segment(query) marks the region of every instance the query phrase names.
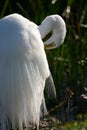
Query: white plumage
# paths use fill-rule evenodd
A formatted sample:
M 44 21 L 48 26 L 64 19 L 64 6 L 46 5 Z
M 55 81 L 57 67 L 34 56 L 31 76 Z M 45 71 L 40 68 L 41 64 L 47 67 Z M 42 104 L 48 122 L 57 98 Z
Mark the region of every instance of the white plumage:
M 10 129 L 10 126 L 13 130 L 17 127 L 21 130 L 23 129 L 23 124 L 27 126 L 28 126 L 30 122 L 37 125 L 37 128 L 39 125 L 40 109 L 42 102 L 43 97 L 44 99 L 44 94 L 45 80 L 50 76 L 50 72 L 46 57 L 46 55 L 44 49 L 44 45 L 42 39 L 43 38 L 52 30 L 53 30 L 53 34 L 51 38 L 46 41 L 45 40 L 45 44 L 54 43 L 56 47 L 60 45 L 63 41 L 65 37 L 66 33 L 66 29 L 65 24 L 63 20 L 60 16 L 56 15 L 49 16 L 44 20 L 40 26 L 38 26 L 32 22 L 22 16 L 18 14 L 12 14 L 5 17 L 0 20 L 0 122 L 0 126 L 2 130 Z

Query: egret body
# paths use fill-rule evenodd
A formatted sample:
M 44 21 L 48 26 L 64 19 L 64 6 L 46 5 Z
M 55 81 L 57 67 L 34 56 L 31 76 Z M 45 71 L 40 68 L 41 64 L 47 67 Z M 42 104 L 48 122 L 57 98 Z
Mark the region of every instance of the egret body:
M 44 48 L 44 44 L 47 45 L 51 44 L 50 49 L 53 48 L 57 47 L 61 44 L 63 43 L 66 33 L 66 28 L 65 23 L 62 18 L 58 15 L 53 15 L 46 17 L 46 19 L 42 22 L 40 26 L 38 26 L 32 22 L 22 16 L 18 14 L 12 14 L 5 17 L 0 20 L 0 119 L 1 129 L 4 130 L 10 129 L 10 127 L 13 129 L 18 128 L 21 130 L 23 129 L 23 125 L 28 126 L 30 122 L 37 125 L 37 128 L 39 125 L 40 109 L 44 95 L 44 91 L 45 83 L 46 79 L 50 76 L 50 72 L 45 52 Z M 42 39 L 47 35 L 51 30 L 53 32 L 51 37 L 43 43 Z M 9 125 L 9 121 L 10 123 L 12 125 Z

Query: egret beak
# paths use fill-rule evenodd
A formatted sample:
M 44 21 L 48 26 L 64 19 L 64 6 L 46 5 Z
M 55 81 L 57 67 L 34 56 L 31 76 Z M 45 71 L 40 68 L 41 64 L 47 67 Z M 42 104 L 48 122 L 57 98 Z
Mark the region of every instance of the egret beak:
M 47 49 L 51 49 L 56 47 L 57 46 L 53 43 L 47 45 L 45 44 L 44 43 L 44 48 Z

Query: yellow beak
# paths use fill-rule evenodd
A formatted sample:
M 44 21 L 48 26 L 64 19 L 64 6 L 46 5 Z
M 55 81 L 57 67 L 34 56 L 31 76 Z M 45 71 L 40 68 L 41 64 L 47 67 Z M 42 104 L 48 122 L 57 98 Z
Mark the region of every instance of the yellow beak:
M 55 48 L 55 44 L 53 43 L 46 45 L 45 43 L 44 45 L 45 50 L 46 49 L 50 49 Z

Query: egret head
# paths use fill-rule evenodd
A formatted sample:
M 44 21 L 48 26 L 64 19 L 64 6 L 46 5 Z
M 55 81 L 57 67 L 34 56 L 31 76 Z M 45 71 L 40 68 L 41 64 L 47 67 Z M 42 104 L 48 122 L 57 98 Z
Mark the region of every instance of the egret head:
M 50 32 L 52 32 L 52 35 L 44 42 L 44 46 L 45 45 L 47 49 L 52 49 L 60 46 L 64 41 L 66 34 L 66 26 L 64 20 L 60 17 L 62 16 L 56 15 L 52 15 L 45 18 L 45 19 L 41 24 L 38 29 L 39 29 L 41 36 L 42 40 L 45 36 L 46 38 L 46 35 Z

